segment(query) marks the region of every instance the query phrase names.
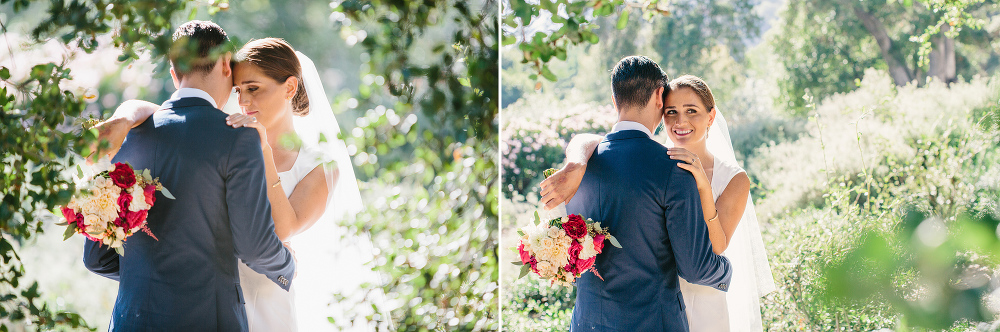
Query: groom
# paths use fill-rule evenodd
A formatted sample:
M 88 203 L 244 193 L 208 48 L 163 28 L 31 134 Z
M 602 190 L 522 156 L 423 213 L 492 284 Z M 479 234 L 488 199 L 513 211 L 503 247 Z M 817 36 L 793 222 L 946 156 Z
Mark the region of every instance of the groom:
M 621 60 L 612 71 L 613 97 L 619 120 L 589 160 L 580 187 L 567 206 L 567 211 L 600 221 L 622 243 L 623 249 L 607 246 L 594 264 L 604 280 L 592 274 L 584 274 L 577 282 L 577 296 L 570 331 L 688 331 L 688 325 L 678 281 L 678 275 L 692 283 L 710 286 L 726 291 L 731 275 L 731 266 L 726 258 L 713 253 L 703 216 L 698 191 L 693 176 L 676 165 L 677 161 L 670 159 L 664 146 L 651 139 L 651 135 L 661 120 L 663 112 L 663 94 L 668 78 L 655 62 L 643 56 L 630 56 Z
M 148 227 L 158 240 L 139 232 L 126 240 L 123 257 L 107 246 L 88 240 L 85 245 L 84 261 L 87 268 L 97 274 L 119 281 L 119 290 L 110 325 L 110 331 L 162 330 L 167 331 L 248 331 L 248 326 L 237 267 L 239 259 L 287 291 L 295 271 L 294 259 L 275 234 L 270 205 L 266 193 L 264 160 L 257 131 L 250 128 L 232 128 L 225 123 L 226 114 L 218 109 L 226 103 L 233 85 L 229 39 L 221 27 L 211 22 L 191 21 L 175 30 L 170 54 L 171 72 L 178 90 L 150 119 L 131 130 L 115 157 L 116 162 L 129 162 L 136 170 L 149 169 L 177 199 L 173 200 L 159 197 L 147 216 Z

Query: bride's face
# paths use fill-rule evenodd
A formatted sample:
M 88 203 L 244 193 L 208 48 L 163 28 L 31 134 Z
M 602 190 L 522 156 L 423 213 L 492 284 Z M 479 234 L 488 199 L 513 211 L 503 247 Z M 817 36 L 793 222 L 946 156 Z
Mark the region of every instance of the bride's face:
M 686 146 L 690 144 L 703 141 L 714 118 L 714 113 L 706 109 L 702 100 L 692 89 L 687 87 L 668 92 L 666 99 L 663 120 L 669 138 L 678 146 Z
M 248 63 L 238 63 L 234 68 L 234 80 L 239 96 L 239 104 L 244 114 L 256 117 L 261 124 L 268 127 L 287 112 L 291 112 L 291 105 L 290 101 L 295 91 L 295 85 L 289 82 L 295 78 L 290 78 L 284 82 L 279 82 L 265 74 L 257 67 Z

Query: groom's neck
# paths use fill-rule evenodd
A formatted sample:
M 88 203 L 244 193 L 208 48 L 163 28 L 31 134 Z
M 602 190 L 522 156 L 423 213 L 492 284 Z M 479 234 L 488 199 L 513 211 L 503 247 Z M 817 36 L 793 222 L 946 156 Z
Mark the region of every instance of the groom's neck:
M 619 113 L 618 122 L 627 121 L 636 122 L 644 126 L 652 132 L 655 131 L 661 117 L 655 114 L 657 110 L 649 109 L 629 109 L 627 110 L 621 110 Z
M 216 89 L 211 89 L 219 84 L 218 83 L 210 82 L 207 80 L 201 79 L 197 79 L 192 77 L 182 80 L 179 84 L 179 88 L 189 88 L 198 89 L 203 91 L 209 94 L 215 101 L 217 105 L 221 108 L 220 98 L 218 98 Z

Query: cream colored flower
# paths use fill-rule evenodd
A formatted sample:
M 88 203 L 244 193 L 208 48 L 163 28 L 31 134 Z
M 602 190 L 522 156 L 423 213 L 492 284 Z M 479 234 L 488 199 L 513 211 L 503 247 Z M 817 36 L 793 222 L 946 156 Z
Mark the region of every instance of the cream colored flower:
M 548 237 L 551 238 L 555 239 L 560 237 L 561 236 L 566 236 L 566 234 L 564 230 L 560 228 L 556 227 L 550 227 L 547 232 Z
M 580 253 L 579 259 L 588 259 L 593 257 L 597 255 L 597 252 L 595 247 L 593 238 L 589 234 L 583 238 L 579 239 L 581 243 L 582 249 Z
M 136 212 L 143 210 L 148 210 L 151 206 L 145 201 L 145 197 L 143 189 L 137 184 L 128 189 L 130 194 L 131 194 L 132 198 L 131 202 L 128 208 L 129 211 Z

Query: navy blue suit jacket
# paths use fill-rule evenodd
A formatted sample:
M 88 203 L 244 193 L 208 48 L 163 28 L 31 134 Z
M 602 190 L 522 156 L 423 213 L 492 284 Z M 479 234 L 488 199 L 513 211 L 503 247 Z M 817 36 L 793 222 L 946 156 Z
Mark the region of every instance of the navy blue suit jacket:
M 166 187 L 176 199 L 166 199 L 160 192 L 147 218 L 148 226 L 158 241 L 143 233 L 136 233 L 124 242 L 124 257 L 108 247 L 89 240 L 85 243 L 84 262 L 89 271 L 121 282 L 110 326 L 111 331 L 247 331 L 247 323 L 237 266 L 238 259 L 287 290 L 293 277 L 295 266 L 291 255 L 275 234 L 270 205 L 266 195 L 265 170 L 258 132 L 249 128 L 232 128 L 224 122 L 227 115 L 202 98 L 184 98 L 165 102 L 163 108 L 129 133 L 114 161 L 128 162 L 137 170 L 146 169 Z
M 713 253 L 695 181 L 690 173 L 678 167 L 676 161 L 669 158 L 666 148 L 638 130 L 624 130 L 607 135 L 591 158 L 579 189 L 567 206 L 568 212 L 601 222 L 620 242 L 622 250 L 607 244 L 594 263 L 603 280 L 587 272 L 577 282 L 577 296 L 570 331 L 688 331 L 688 326 L 678 276 L 692 283 L 706 285 L 726 291 L 731 275 L 731 266 L 726 258 Z

